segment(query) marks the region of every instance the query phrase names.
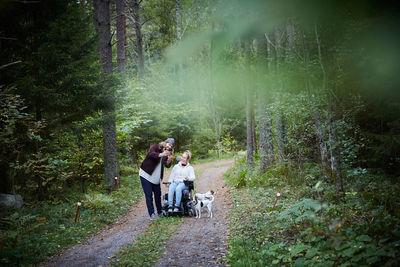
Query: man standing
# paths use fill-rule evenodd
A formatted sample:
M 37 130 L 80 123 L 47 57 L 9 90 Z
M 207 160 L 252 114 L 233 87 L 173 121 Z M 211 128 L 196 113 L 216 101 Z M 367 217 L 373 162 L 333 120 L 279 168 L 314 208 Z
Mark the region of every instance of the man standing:
M 154 220 L 158 218 L 162 211 L 161 200 L 161 191 L 160 182 L 163 177 L 164 166 L 168 168 L 171 166 L 173 155 L 172 151 L 174 143 L 174 138 L 169 138 L 161 143 L 150 146 L 149 150 L 144 160 L 141 165 L 139 170 L 139 174 L 142 186 L 145 196 L 146 200 L 146 204 L 150 218 L 150 220 Z M 157 212 L 156 214 L 154 210 L 153 199 L 153 192 L 156 205 Z

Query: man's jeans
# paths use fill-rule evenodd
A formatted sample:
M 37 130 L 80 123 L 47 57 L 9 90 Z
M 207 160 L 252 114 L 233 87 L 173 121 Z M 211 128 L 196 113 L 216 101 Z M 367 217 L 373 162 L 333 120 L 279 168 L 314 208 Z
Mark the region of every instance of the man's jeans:
M 181 201 L 182 197 L 182 192 L 184 189 L 188 189 L 188 187 L 183 183 L 185 182 L 172 182 L 169 187 L 168 196 L 168 205 L 171 206 L 172 206 L 173 202 L 174 191 L 176 194 L 176 199 L 175 206 L 180 206 Z

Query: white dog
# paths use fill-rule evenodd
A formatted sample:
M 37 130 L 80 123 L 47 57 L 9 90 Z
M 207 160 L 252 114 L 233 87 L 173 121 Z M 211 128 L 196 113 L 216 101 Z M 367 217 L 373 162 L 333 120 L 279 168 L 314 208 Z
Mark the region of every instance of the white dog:
M 203 194 L 199 193 L 197 193 L 195 194 L 195 198 L 197 198 L 197 200 L 211 200 L 211 196 L 212 197 L 216 194 L 212 189 L 207 192 Z
M 204 207 L 206 207 L 208 212 L 208 217 L 211 217 L 212 219 L 212 202 L 214 201 L 214 197 L 212 194 L 208 196 L 210 197 L 203 200 L 198 199 L 195 195 L 195 202 L 194 207 L 196 215 L 197 218 L 201 218 L 201 212 Z

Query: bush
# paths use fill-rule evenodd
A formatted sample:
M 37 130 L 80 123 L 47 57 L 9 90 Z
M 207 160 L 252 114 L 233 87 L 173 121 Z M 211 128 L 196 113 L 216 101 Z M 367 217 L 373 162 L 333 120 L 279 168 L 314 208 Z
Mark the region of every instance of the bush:
M 137 169 L 133 167 L 124 165 L 121 165 L 119 171 L 120 171 L 120 175 L 122 176 L 126 176 L 135 175 L 137 173 Z

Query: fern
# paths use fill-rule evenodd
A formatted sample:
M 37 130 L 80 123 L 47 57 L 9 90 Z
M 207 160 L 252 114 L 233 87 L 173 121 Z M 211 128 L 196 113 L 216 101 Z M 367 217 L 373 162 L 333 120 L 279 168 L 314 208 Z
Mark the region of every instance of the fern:
M 282 221 L 286 221 L 290 220 L 296 222 L 300 222 L 306 220 L 314 220 L 318 217 L 316 213 L 321 210 L 322 206 L 320 203 L 312 199 L 304 199 L 304 200 L 296 204 L 290 208 L 285 211 L 284 210 L 278 218 L 278 220 Z

